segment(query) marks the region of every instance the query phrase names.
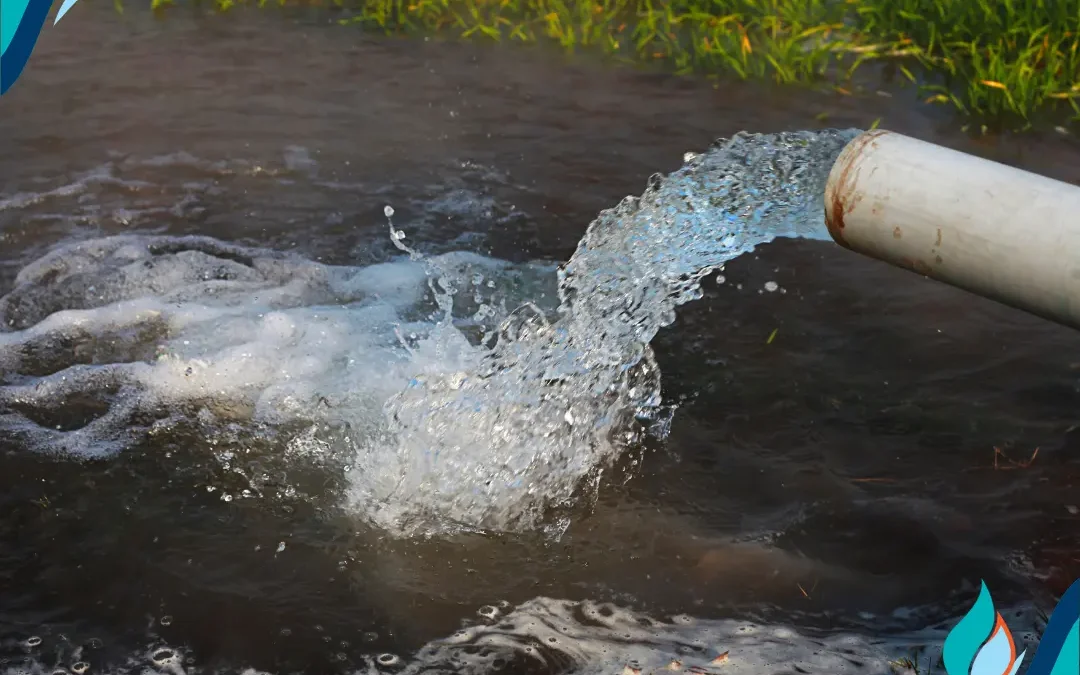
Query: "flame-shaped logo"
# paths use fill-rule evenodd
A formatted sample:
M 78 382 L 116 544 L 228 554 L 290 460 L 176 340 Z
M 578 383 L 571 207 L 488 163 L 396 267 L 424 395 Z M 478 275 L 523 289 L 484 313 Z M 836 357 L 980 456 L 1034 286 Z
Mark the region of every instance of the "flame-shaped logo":
M 21 74 L 33 50 L 53 0 L 0 0 L 0 95 L 6 93 Z M 73 7 L 77 0 L 64 0 L 54 20 L 54 25 Z
M 1016 675 L 1027 651 L 1017 654 L 1014 639 L 1002 616 L 995 609 L 988 588 L 982 582 L 979 596 L 970 610 L 957 624 L 946 638 L 943 650 L 943 662 L 948 675 Z M 1080 580 L 1077 580 L 1064 594 L 1050 619 L 1026 675 L 1080 675 Z

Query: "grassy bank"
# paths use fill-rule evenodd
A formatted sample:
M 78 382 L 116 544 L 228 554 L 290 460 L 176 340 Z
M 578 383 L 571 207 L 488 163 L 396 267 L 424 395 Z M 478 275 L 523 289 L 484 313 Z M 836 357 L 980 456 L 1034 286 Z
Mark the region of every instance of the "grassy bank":
M 1080 120 L 1080 0 L 342 0 L 321 0 L 322 4 L 346 10 L 343 22 L 392 33 L 437 33 L 453 37 L 518 42 L 552 41 L 569 50 L 590 49 L 638 61 L 662 63 L 679 72 L 724 73 L 746 78 L 767 78 L 783 83 L 833 86 L 842 94 L 849 93 L 868 63 L 889 64 L 886 70 L 911 83 L 913 94 L 926 103 L 946 105 L 980 122 L 1020 129 L 1042 120 Z M 237 4 L 294 4 L 300 0 L 211 0 L 224 11 Z M 172 0 L 151 0 L 158 8 Z

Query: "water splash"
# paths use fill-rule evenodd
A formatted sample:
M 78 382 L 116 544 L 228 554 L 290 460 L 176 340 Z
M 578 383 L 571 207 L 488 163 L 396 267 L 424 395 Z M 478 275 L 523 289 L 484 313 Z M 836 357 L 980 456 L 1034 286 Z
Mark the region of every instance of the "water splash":
M 675 321 L 675 307 L 701 297 L 700 280 L 716 267 L 778 237 L 826 237 L 822 220 L 824 184 L 835 158 L 857 130 L 740 135 L 716 143 L 707 153 L 688 156 L 685 166 L 668 176 L 654 175 L 641 198 L 629 197 L 594 221 L 559 275 L 560 308 L 553 320 L 528 305 L 504 321 L 491 342 L 473 350 L 453 332 L 448 317 L 426 342 L 407 346 L 416 354 L 454 351 L 453 369 L 419 376 L 386 403 L 387 431 L 363 444 L 358 461 L 365 479 L 357 485 L 352 497 L 376 524 L 404 536 L 459 529 L 490 530 L 561 529 L 560 508 L 572 505 L 584 484 L 594 484 L 602 470 L 642 433 L 634 422 L 660 413 L 660 377 L 648 344 L 660 329 Z M 445 283 L 434 291 L 448 312 L 457 289 Z M 407 252 L 402 233 L 391 228 L 393 237 Z
M 662 405 L 660 375 L 648 344 L 661 328 L 674 322 L 676 307 L 701 296 L 700 281 L 711 269 L 778 237 L 825 238 L 823 192 L 829 168 L 855 130 L 736 136 L 718 143 L 667 177 L 654 176 L 641 198 L 628 198 L 593 221 L 571 259 L 557 271 L 550 265 L 519 265 L 459 252 L 430 257 L 418 255 L 392 223 L 390 240 L 411 259 L 361 267 L 337 267 L 206 238 L 129 235 L 66 244 L 23 269 L 0 304 L 0 431 L 4 440 L 25 449 L 82 457 L 105 457 L 153 438 L 154 448 L 180 435 L 213 453 L 215 433 L 263 461 L 330 457 L 319 466 L 342 466 L 346 504 L 361 518 L 397 536 L 461 531 L 562 531 L 569 509 L 594 495 L 603 471 L 653 427 L 662 433 L 671 409 Z M 252 430 L 255 442 L 237 441 L 236 428 Z

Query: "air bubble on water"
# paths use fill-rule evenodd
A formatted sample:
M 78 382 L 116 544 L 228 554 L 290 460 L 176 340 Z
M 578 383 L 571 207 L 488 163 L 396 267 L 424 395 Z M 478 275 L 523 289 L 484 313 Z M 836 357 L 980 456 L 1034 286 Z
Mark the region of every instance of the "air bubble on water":
M 283 541 L 279 543 L 277 547 L 276 552 L 276 553 L 280 553 L 284 551 L 286 547 L 286 543 Z
M 398 656 L 390 653 L 385 653 L 378 655 L 376 660 L 379 664 L 383 666 L 390 666 L 398 664 L 400 660 Z
M 488 619 L 492 619 L 496 618 L 500 614 L 499 609 L 493 606 L 489 605 L 485 605 L 478 610 L 478 614 L 483 617 Z
M 172 665 L 179 665 L 181 660 L 175 651 L 167 648 L 163 648 L 152 653 L 150 659 L 155 666 L 162 667 Z
M 89 671 L 90 667 L 89 663 L 80 661 L 75 663 L 70 667 L 71 671 L 77 675 L 81 675 Z
M 385 217 L 390 218 L 396 213 L 392 206 L 386 205 L 383 210 Z
M 769 281 L 764 284 L 764 289 L 769 292 L 774 292 L 778 290 L 779 286 L 775 281 Z
M 170 615 L 166 615 L 161 617 L 159 621 L 160 625 L 164 626 L 168 626 L 172 624 L 173 619 Z

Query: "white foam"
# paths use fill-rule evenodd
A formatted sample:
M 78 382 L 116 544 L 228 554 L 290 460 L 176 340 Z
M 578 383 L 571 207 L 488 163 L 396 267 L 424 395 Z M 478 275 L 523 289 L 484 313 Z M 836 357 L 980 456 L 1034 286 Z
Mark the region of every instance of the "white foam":
M 438 328 L 429 318 L 433 309 L 425 266 L 410 260 L 360 268 L 332 267 L 268 251 L 232 246 L 209 239 L 123 236 L 66 245 L 22 269 L 11 292 L 0 299 L 0 320 L 13 331 L 0 334 L 0 423 L 30 449 L 82 457 L 108 456 L 138 441 L 142 432 L 135 419 L 138 413 L 155 415 L 161 421 L 203 413 L 211 419 L 275 425 L 301 421 L 349 425 L 355 430 L 380 427 L 384 401 L 421 371 L 458 367 L 472 348 L 458 332 Z M 432 260 L 465 287 L 477 276 L 522 281 L 527 289 L 555 281 L 552 267 L 509 264 L 469 253 L 450 253 Z M 64 416 L 67 400 L 90 395 L 105 404 L 100 415 L 82 427 L 56 429 L 40 419 Z M 444 337 L 428 350 L 423 339 L 438 330 L 457 334 L 457 342 Z M 410 354 L 397 334 L 421 339 Z

